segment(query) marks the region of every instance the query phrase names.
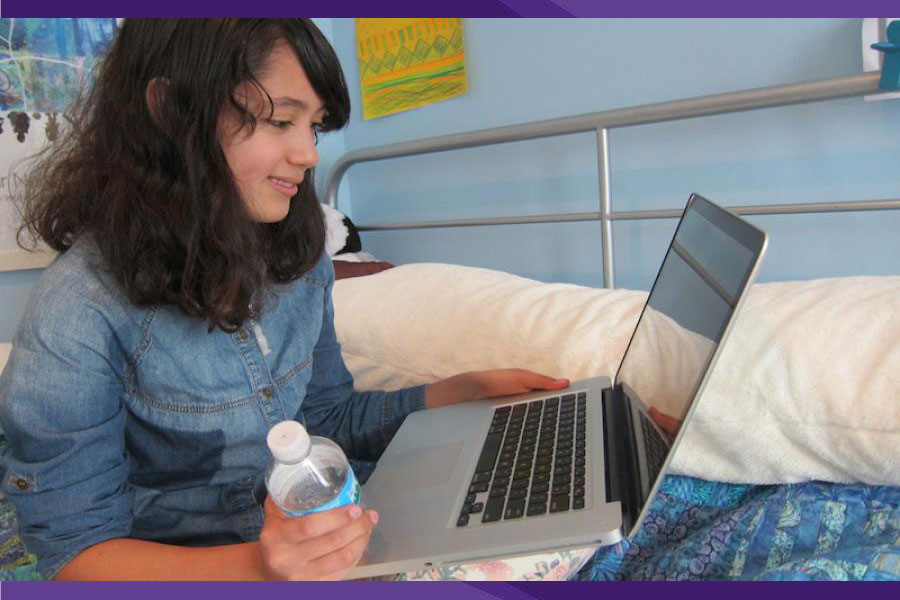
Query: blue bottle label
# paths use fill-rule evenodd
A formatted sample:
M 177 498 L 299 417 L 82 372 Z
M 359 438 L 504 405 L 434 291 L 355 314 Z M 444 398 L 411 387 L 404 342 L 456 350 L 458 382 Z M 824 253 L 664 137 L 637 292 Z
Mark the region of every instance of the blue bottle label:
M 339 493 L 330 501 L 316 508 L 305 511 L 285 511 L 289 516 L 296 517 L 329 510 L 351 504 L 360 504 L 361 500 L 360 486 L 352 469 L 348 469 L 348 475 L 344 485 Z

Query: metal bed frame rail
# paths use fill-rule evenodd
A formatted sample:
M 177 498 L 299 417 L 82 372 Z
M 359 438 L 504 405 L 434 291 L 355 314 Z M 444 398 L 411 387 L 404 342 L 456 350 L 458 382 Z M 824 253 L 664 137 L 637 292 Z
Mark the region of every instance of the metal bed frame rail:
M 801 83 L 774 86 L 604 111 L 569 117 L 545 120 L 355 150 L 345 154 L 336 162 L 327 180 L 324 194 L 325 202 L 337 208 L 338 190 L 343 177 L 351 166 L 365 162 L 592 131 L 597 135 L 600 198 L 598 212 L 556 214 L 510 217 L 375 224 L 357 224 L 360 231 L 376 231 L 532 223 L 549 223 L 599 220 L 602 226 L 603 287 L 614 288 L 614 260 L 612 238 L 612 221 L 681 217 L 681 210 L 612 211 L 608 133 L 610 129 L 765 108 L 798 104 L 879 93 L 880 72 L 868 72 L 862 74 Z M 745 215 L 791 214 L 900 209 L 900 198 L 861 201 L 778 204 L 728 207 L 734 212 Z

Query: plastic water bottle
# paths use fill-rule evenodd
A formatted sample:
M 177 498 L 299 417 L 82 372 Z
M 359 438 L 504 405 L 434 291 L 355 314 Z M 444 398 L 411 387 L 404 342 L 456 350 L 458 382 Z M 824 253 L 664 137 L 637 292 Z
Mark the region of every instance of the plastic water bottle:
M 361 504 L 360 487 L 346 456 L 338 445 L 326 438 L 308 435 L 303 425 L 295 421 L 284 421 L 272 427 L 267 436 L 267 443 L 273 457 L 267 473 L 266 484 L 273 501 L 289 516 L 298 516 L 328 510 L 349 504 Z

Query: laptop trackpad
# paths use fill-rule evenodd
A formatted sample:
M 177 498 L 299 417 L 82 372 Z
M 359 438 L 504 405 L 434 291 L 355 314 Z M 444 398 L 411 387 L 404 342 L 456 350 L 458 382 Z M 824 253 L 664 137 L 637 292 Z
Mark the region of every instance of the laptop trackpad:
M 412 448 L 401 454 L 395 454 L 384 457 L 389 465 L 378 465 L 388 467 L 383 470 L 376 470 L 379 486 L 385 485 L 394 490 L 430 487 L 444 483 L 450 478 L 463 446 L 463 440 L 421 449 Z

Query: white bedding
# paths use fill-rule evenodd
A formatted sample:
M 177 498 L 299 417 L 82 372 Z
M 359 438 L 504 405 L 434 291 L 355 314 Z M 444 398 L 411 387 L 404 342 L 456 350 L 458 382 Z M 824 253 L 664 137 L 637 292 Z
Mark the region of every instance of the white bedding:
M 778 483 L 812 480 L 900 485 L 900 277 L 858 277 L 755 285 L 673 461 L 676 473 L 729 482 Z M 392 389 L 431 381 L 467 370 L 517 366 L 574 379 L 615 372 L 646 295 L 637 291 L 595 289 L 561 284 L 546 284 L 491 270 L 436 264 L 412 264 L 370 276 L 337 281 L 334 293 L 337 331 L 347 365 L 354 374 L 358 389 Z M 673 354 L 659 369 L 671 368 L 684 356 Z
M 900 277 L 860 277 L 755 285 L 673 462 L 676 473 L 729 482 L 780 483 L 810 480 L 900 485 Z M 615 372 L 646 295 L 637 291 L 596 289 L 560 284 L 546 284 L 491 270 L 436 264 L 413 264 L 368 276 L 337 281 L 334 292 L 337 330 L 345 358 L 359 389 L 392 389 L 432 381 L 466 370 L 516 366 L 574 379 Z M 0 343 L 0 370 L 5 364 L 11 345 Z M 671 368 L 685 357 L 681 353 L 660 367 Z

